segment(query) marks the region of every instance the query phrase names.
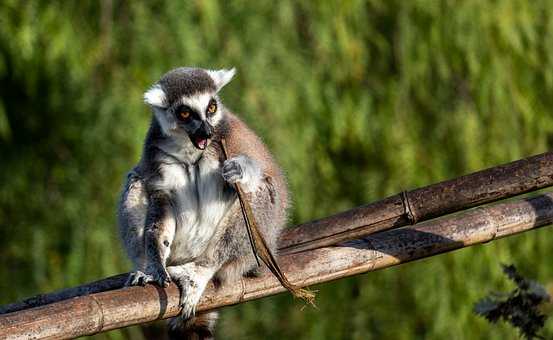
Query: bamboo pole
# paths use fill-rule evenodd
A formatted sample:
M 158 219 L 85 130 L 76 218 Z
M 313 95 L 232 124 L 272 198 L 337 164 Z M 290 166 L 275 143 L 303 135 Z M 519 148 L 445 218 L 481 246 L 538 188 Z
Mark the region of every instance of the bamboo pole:
M 382 200 L 328 217 L 307 223 L 285 230 L 281 238 L 279 254 L 283 255 L 332 245 L 364 237 L 372 233 L 408 225 L 416 221 L 422 221 L 434 217 L 521 194 L 553 185 L 553 151 L 484 170 L 454 179 L 392 196 Z M 21 301 L 0 307 L 0 314 L 7 313 L 43 305 L 78 296 L 121 288 L 125 282 L 128 274 L 122 274 L 79 286 L 60 290 L 56 292 L 38 295 Z
M 280 254 L 286 254 L 319 248 L 364 237 L 373 233 L 404 226 L 436 217 L 540 189 L 553 185 L 553 152 L 547 152 L 542 154 L 494 167 L 453 179 L 391 196 L 385 199 L 325 218 L 299 225 L 283 235 L 280 245 Z
M 504 237 L 544 226 L 553 222 L 553 192 L 528 199 L 477 208 L 466 212 L 412 226 L 372 235 L 362 240 L 349 242 L 342 245 L 282 256 L 280 262 L 289 279 L 298 286 L 310 285 L 334 280 L 403 263 Z M 179 296 L 178 288 L 173 283 L 166 289 L 151 285 L 140 287 L 132 287 L 83 296 L 39 307 L 0 316 L 0 338 L 12 339 L 29 338 L 67 338 L 93 334 L 104 331 L 177 315 Z M 234 285 L 228 285 L 217 290 L 210 286 L 201 299 L 198 310 L 205 311 L 271 295 L 284 291 L 277 279 L 266 271 L 261 277 L 245 279 Z

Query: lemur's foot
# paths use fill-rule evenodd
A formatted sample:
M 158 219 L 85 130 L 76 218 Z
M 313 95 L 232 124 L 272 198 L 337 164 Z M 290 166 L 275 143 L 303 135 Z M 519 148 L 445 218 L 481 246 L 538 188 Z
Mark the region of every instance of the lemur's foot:
M 222 169 L 222 177 L 229 183 L 234 184 L 238 182 L 245 185 L 245 189 L 250 192 L 255 191 L 263 177 L 262 170 L 256 162 L 250 158 L 244 155 L 238 155 L 238 156 L 228 159 L 224 163 Z
M 249 278 L 255 278 L 261 276 L 262 272 L 263 272 L 260 266 L 257 266 L 247 271 L 243 276 Z
M 168 269 L 172 279 L 179 288 L 180 290 L 180 301 L 179 303 L 182 308 L 181 313 L 181 317 L 186 320 L 192 317 L 195 313 L 197 305 L 203 292 L 203 290 L 193 278 L 191 274 L 184 267 L 169 267 Z
M 167 287 L 171 281 L 170 276 L 164 268 L 160 268 L 156 270 L 147 270 L 146 273 L 141 271 L 132 272 L 127 279 L 126 286 L 134 286 L 138 285 L 143 286 L 149 283 L 155 283 L 162 287 Z

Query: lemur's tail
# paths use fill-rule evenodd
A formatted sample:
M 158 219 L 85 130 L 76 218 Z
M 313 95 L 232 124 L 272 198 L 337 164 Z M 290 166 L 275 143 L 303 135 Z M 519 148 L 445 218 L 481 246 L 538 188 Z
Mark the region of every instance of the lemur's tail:
M 198 314 L 188 320 L 184 320 L 180 317 L 175 317 L 169 320 L 169 340 L 205 340 L 214 339 L 214 335 L 215 325 L 218 318 L 218 312 L 210 312 Z

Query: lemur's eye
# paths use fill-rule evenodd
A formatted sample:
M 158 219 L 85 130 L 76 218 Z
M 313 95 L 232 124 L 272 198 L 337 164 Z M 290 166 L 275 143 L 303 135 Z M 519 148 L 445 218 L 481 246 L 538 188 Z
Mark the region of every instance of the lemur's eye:
M 214 114 L 217 110 L 217 104 L 215 100 L 211 100 L 208 107 L 207 112 L 210 114 Z
M 191 114 L 190 111 L 186 110 L 180 112 L 180 116 L 182 119 L 186 119 L 190 117 Z

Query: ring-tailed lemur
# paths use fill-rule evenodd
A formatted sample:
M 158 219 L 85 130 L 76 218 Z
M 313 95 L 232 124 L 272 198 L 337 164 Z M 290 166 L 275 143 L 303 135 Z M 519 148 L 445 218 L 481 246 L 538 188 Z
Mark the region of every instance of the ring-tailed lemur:
M 167 73 L 143 95 L 154 113 L 144 145 L 142 158 L 130 172 L 122 193 L 118 211 L 120 231 L 126 249 L 136 268 L 127 281 L 129 285 L 141 285 L 151 282 L 164 286 L 173 281 L 181 288 L 182 316 L 170 321 L 170 332 L 177 336 L 197 334 L 201 338 L 212 337 L 216 313 L 194 316 L 196 306 L 208 282 L 215 277 L 222 284 L 232 284 L 238 277 L 254 270 L 256 266 L 233 183 L 240 182 L 247 193 L 262 233 L 271 251 L 275 254 L 277 239 L 287 219 L 288 193 L 282 172 L 261 140 L 239 119 L 225 108 L 217 94 L 234 76 L 235 70 L 208 70 L 193 68 L 177 68 Z M 221 141 L 224 137 L 231 158 L 224 161 Z

